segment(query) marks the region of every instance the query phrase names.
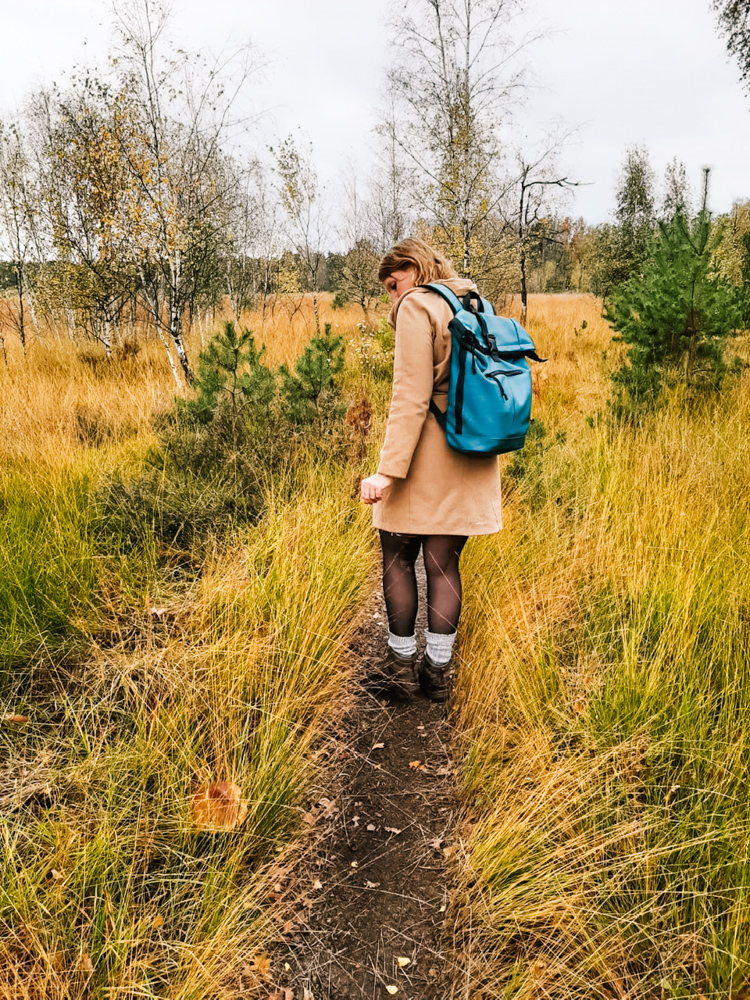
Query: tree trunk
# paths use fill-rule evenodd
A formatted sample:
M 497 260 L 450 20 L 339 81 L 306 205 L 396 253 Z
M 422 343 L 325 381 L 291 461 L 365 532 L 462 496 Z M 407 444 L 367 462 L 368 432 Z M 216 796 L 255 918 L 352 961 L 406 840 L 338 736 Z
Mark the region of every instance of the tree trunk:
M 177 298 L 174 294 L 170 296 L 169 311 L 169 332 L 186 382 L 190 386 L 194 379 L 193 374 L 189 366 L 187 357 L 182 340 L 181 315 Z
M 158 336 L 164 347 L 170 368 L 179 391 L 182 391 L 183 386 L 179 376 L 169 344 L 164 335 L 160 324 L 156 322 L 155 327 Z
M 318 306 L 318 292 L 316 287 L 314 287 L 313 292 L 313 308 L 315 323 L 316 335 L 320 337 L 320 326 Z
M 15 267 L 17 278 L 19 307 L 18 328 L 18 332 L 24 356 L 26 356 L 26 336 L 25 325 L 24 302 L 24 279 L 23 266 L 18 262 Z
M 521 184 L 521 195 L 518 222 L 518 232 L 520 252 L 520 262 L 521 306 L 520 321 L 521 325 L 525 326 L 527 319 L 528 305 L 528 301 L 526 274 L 526 259 L 524 243 L 524 219 L 526 192 L 526 181 L 528 174 L 528 167 L 524 172 Z
M 522 245 L 520 255 L 520 273 L 521 301 L 520 324 L 524 327 L 527 321 L 528 307 L 527 281 L 526 279 L 526 257 L 524 249 Z
M 690 392 L 695 361 L 697 333 L 697 327 L 695 311 L 691 310 L 688 320 L 688 336 L 689 336 L 685 367 L 685 375 L 686 397 L 689 397 Z
M 111 325 L 109 320 L 105 319 L 102 324 L 102 331 L 99 339 L 100 339 L 105 349 L 105 354 L 108 360 L 111 359 L 111 336 L 110 329 Z

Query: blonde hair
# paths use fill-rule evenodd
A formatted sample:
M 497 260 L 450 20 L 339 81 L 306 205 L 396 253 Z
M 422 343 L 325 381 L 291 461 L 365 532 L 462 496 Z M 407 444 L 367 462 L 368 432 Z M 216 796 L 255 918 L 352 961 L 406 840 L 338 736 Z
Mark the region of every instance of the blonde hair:
M 414 281 L 418 285 L 438 280 L 458 277 L 452 263 L 444 256 L 423 240 L 416 237 L 409 237 L 394 245 L 383 257 L 380 262 L 378 274 L 379 281 L 383 282 L 394 272 L 412 268 L 415 272 Z

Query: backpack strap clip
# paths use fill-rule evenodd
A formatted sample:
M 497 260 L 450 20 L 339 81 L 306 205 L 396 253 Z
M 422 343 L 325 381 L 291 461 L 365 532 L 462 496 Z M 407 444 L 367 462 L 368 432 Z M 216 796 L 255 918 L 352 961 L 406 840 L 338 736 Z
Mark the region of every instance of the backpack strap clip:
M 484 312 L 484 302 L 481 297 L 476 291 L 470 290 L 464 296 L 462 300 L 463 307 L 466 311 L 474 313 Z M 472 304 L 472 300 L 476 300 L 478 304 L 476 307 Z
M 433 399 L 430 399 L 429 410 L 432 413 L 441 429 L 445 432 L 447 424 L 447 418 L 445 413 L 444 413 L 438 408 Z

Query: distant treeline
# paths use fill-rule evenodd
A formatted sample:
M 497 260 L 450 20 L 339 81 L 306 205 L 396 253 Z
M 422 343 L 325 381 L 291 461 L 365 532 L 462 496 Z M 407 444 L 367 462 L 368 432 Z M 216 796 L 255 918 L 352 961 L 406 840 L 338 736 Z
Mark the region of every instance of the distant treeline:
M 439 248 L 495 302 L 519 294 L 525 322 L 529 293 L 575 291 L 606 297 L 644 267 L 659 228 L 676 214 L 695 214 L 684 169 L 674 162 L 659 193 L 645 149 L 627 151 L 611 223 L 593 226 L 562 212 L 560 198 L 578 185 L 557 169 L 556 156 L 564 139 L 552 139 L 533 155 L 506 148 L 498 124 L 508 110 L 496 48 L 511 26 L 497 11 L 484 21 L 484 41 L 473 32 L 470 12 L 494 9 L 486 0 L 467 0 L 465 12 L 440 4 L 418 4 L 421 21 L 402 25 L 408 42 L 391 74 L 394 101 L 378 126 L 379 164 L 369 175 L 342 177 L 335 207 L 325 203 L 310 152 L 291 137 L 267 149 L 256 135 L 252 150 L 238 148 L 234 101 L 247 75 L 247 63 L 233 77 L 195 54 L 161 49 L 166 15 L 147 0 L 129 0 L 117 9 L 119 49 L 105 73 L 73 71 L 65 89 L 53 87 L 28 96 L 21 116 L 0 123 L 0 285 L 15 304 L 1 312 L 25 349 L 29 330 L 44 326 L 98 340 L 107 352 L 138 321 L 146 320 L 162 341 L 177 382 L 193 380 L 182 338 L 193 321 L 227 299 L 237 321 L 249 308 L 272 309 L 276 297 L 312 296 L 316 329 L 320 332 L 318 292 L 334 292 L 336 304 L 357 302 L 365 321 L 382 291 L 377 280 L 378 257 L 398 239 L 415 232 Z M 746 282 L 750 203 L 743 203 L 729 216 L 711 221 L 712 272 L 736 286 Z M 420 48 L 430 36 L 441 56 L 431 61 Z M 467 75 L 461 67 L 472 45 L 480 47 Z

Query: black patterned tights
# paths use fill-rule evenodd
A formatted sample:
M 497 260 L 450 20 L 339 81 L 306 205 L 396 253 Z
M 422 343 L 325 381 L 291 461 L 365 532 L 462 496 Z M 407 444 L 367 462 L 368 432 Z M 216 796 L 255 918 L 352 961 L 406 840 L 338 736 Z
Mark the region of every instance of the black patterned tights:
M 410 636 L 414 634 L 418 603 L 417 585 L 414 566 L 421 547 L 423 554 L 427 580 L 428 630 L 438 634 L 455 633 L 460 614 L 462 593 L 458 562 L 467 537 L 451 535 L 411 535 L 390 533 L 380 530 L 380 536 L 383 558 L 383 586 L 390 631 L 397 636 Z

